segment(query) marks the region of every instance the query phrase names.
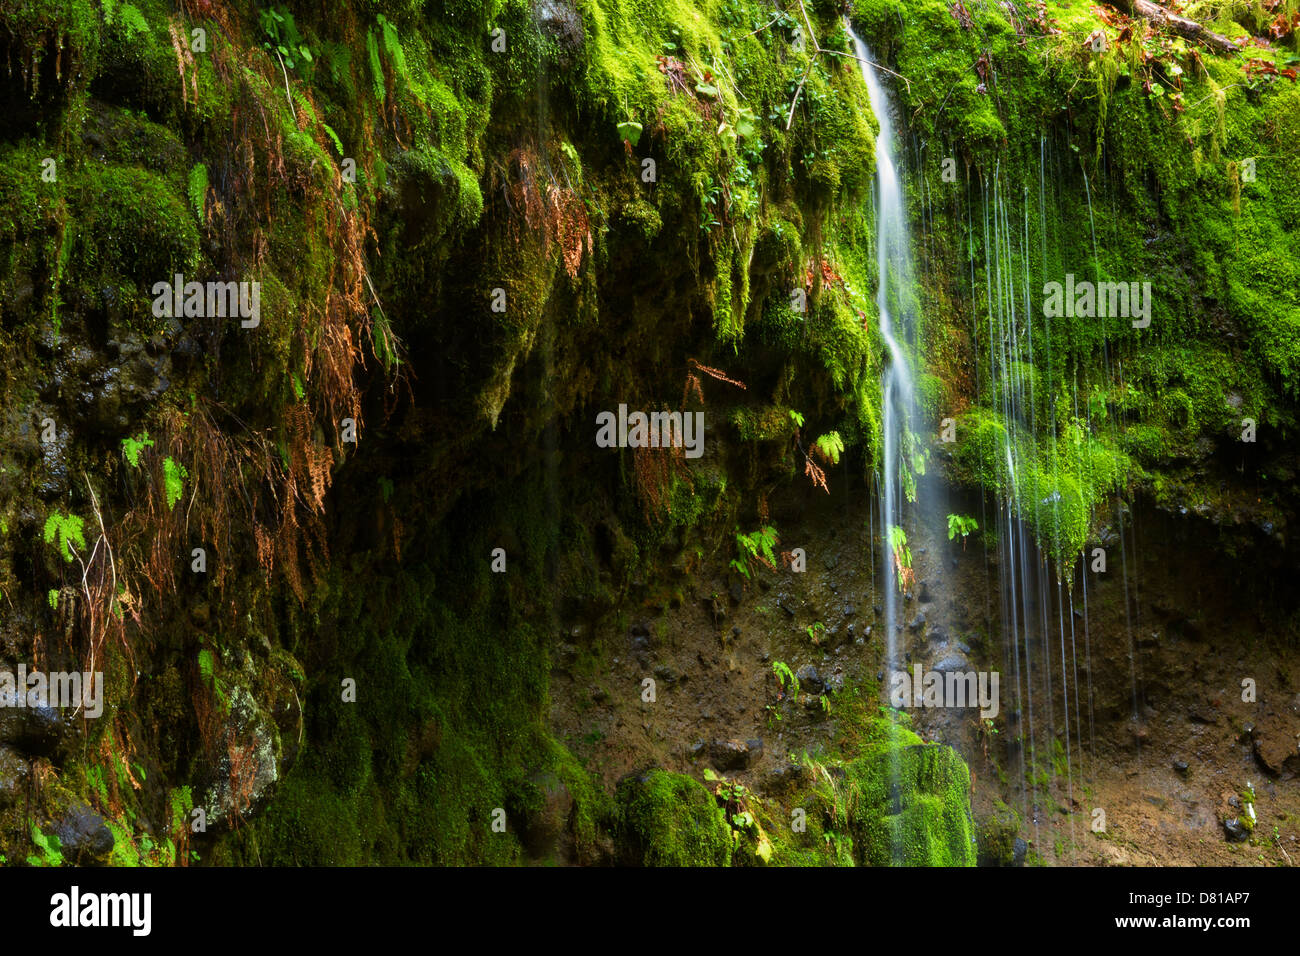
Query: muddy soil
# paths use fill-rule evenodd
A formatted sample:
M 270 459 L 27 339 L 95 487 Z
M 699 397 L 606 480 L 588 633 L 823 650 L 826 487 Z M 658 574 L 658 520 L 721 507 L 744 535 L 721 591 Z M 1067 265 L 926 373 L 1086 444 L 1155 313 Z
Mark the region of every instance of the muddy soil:
M 1208 521 L 1138 508 L 1102 533 L 1107 571 L 1077 570 L 1068 584 L 1030 554 L 1014 564 L 1017 581 L 1032 583 L 1009 597 L 1005 523 L 992 503 L 958 495 L 934 480 L 921 488 L 923 508 L 906 517 L 915 578 L 900 607 L 896 636 L 900 667 L 1000 671 L 1000 709 L 990 728 L 974 709 L 911 708 L 917 733 L 958 749 L 973 772 L 972 809 L 979 822 L 1003 805 L 1019 813 L 1032 859 L 1051 865 L 1285 865 L 1300 860 L 1300 692 L 1300 648 L 1287 644 L 1273 615 L 1281 606 L 1249 581 L 1250 568 L 1217 552 Z M 836 696 L 858 689 L 888 705 L 889 675 L 882 596 L 887 580 L 871 491 L 841 474 L 830 495 L 800 485 L 771 500 L 771 520 L 781 536 L 778 552 L 804 548 L 807 571 L 758 569 L 748 582 L 728 569 L 730 546 L 629 600 L 615 618 L 598 625 L 570 623 L 555 654 L 551 721 L 581 760 L 611 789 L 624 774 L 656 766 L 700 776 L 705 766 L 729 761 L 728 773 L 760 793 L 776 791 L 776 779 L 793 756 L 837 749 Z M 1223 822 L 1242 815 L 1239 793 L 1249 782 L 1254 787 L 1257 821 L 1253 841 L 1229 842 Z M 804 689 L 827 689 L 798 703 L 782 696 L 772 662 L 805 669 Z M 975 516 L 981 528 L 964 543 L 947 539 L 948 511 Z M 1014 649 L 1007 630 L 1013 602 L 1019 627 Z M 1255 702 L 1242 701 L 1245 679 L 1254 680 Z M 645 679 L 654 680 L 654 702 L 645 701 Z M 714 741 L 749 742 L 719 752 Z

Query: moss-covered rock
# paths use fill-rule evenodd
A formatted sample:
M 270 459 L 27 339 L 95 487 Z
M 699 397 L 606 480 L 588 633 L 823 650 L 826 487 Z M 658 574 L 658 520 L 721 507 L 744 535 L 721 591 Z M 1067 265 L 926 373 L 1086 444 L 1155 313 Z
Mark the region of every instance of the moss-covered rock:
M 691 777 L 662 770 L 653 770 L 646 774 L 624 780 L 618 787 L 617 796 L 620 829 L 630 855 L 629 862 L 647 866 L 725 866 L 730 863 L 733 845 L 732 831 L 711 793 Z

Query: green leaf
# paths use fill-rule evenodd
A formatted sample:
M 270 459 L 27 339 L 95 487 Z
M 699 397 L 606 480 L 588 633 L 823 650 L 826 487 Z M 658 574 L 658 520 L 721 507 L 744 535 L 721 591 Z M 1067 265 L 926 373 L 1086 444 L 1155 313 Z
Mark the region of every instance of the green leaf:
M 168 507 L 170 511 L 183 494 L 184 482 L 188 475 L 184 466 L 178 463 L 170 456 L 164 459 L 164 489 Z
M 617 127 L 620 139 L 625 140 L 634 148 L 638 143 L 643 130 L 642 124 L 629 120 L 618 123 Z

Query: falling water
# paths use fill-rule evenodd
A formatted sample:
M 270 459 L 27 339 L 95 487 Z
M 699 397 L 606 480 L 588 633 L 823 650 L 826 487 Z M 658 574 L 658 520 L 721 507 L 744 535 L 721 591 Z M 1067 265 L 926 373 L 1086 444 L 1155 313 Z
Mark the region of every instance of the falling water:
M 915 286 L 904 198 L 896 164 L 892 102 L 877 77 L 867 46 L 849 29 L 849 34 L 868 89 L 871 107 L 879 126 L 876 148 L 875 212 L 878 285 L 876 299 L 879 317 L 879 330 L 889 352 L 889 361 L 882 374 L 882 474 L 879 482 L 882 552 L 885 565 L 884 606 L 888 667 L 895 671 L 904 669 L 898 647 L 900 582 L 895 560 L 896 534 L 901 534 L 903 494 L 900 469 L 911 466 L 903 461 L 905 441 L 911 440 L 915 401 L 911 372 L 895 334 L 893 310 L 897 310 L 901 329 L 910 326 L 914 317 Z M 899 773 L 898 758 L 895 752 L 891 766 L 892 784 L 896 787 Z

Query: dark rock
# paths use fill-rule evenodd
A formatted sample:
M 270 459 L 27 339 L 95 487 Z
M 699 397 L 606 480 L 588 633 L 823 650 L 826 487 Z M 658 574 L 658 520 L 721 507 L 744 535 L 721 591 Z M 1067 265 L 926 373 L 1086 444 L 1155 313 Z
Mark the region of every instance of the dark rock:
M 762 755 L 762 740 L 754 739 L 749 740 L 729 739 L 713 741 L 710 750 L 710 759 L 717 770 L 726 771 L 747 769 Z
M 824 691 L 825 684 L 814 665 L 809 664 L 799 669 L 796 674 L 801 690 L 813 695 L 819 695 Z
M 1223 825 L 1225 831 L 1225 835 L 1228 842 L 1243 842 L 1247 840 L 1250 834 L 1250 830 L 1235 817 L 1225 821 Z
M 0 699 L 0 743 L 7 743 L 31 757 L 43 757 L 52 758 L 66 747 L 72 734 L 71 728 L 58 709 L 46 706 L 16 707 L 17 694 L 8 694 L 6 699 Z
M 804 782 L 806 775 L 804 767 L 800 764 L 788 763 L 771 771 L 764 780 L 764 788 L 766 792 L 779 795 L 790 791 Z
M 1014 841 L 1013 850 L 1013 866 L 1023 866 L 1027 852 L 1027 842 L 1022 838 L 1017 837 Z
M 919 611 L 914 619 L 910 623 L 908 626 L 912 632 L 918 632 L 923 629 L 926 623 L 926 616 L 924 611 Z
M 919 599 L 920 603 L 930 603 L 934 600 L 934 596 L 930 588 L 927 580 L 922 580 L 919 584 Z
M 856 615 L 856 607 L 852 604 L 848 604 L 843 607 L 843 617 L 852 617 Z
M 537 0 L 534 9 L 534 17 L 539 30 L 555 42 L 561 51 L 561 66 L 567 65 L 570 60 L 570 54 L 578 51 L 583 47 L 585 40 L 585 32 L 583 20 L 577 9 L 567 0 Z
M 833 570 L 837 567 L 839 560 L 839 555 L 837 553 L 825 556 L 823 563 L 826 570 Z
M 743 601 L 744 591 L 743 585 L 737 580 L 733 580 L 729 588 L 729 594 L 730 598 L 734 604 L 738 605 Z
M 827 692 L 835 693 L 839 693 L 843 691 L 845 684 L 845 676 L 841 673 L 834 673 L 825 679 L 825 687 Z
M 654 668 L 654 672 L 655 676 L 666 683 L 671 684 L 677 682 L 681 676 L 677 671 L 668 665 L 661 664 Z
M 573 797 L 563 782 L 552 771 L 542 771 L 528 778 L 529 806 L 522 815 L 521 834 L 523 843 L 530 854 L 536 858 L 545 858 L 554 854 L 560 847 L 561 839 L 567 834 L 569 817 L 574 804 Z
M 1181 774 L 1186 775 L 1189 769 L 1189 766 L 1187 762 L 1182 760 L 1175 760 L 1172 765 L 1176 771 Z
M 706 746 L 706 742 L 701 739 L 692 744 L 689 750 L 690 755 L 693 759 L 699 757 L 703 752 Z
M 0 808 L 11 805 L 21 799 L 25 791 L 29 771 L 28 764 L 16 750 L 0 745 Z
M 114 845 L 114 838 L 103 819 L 86 805 L 79 804 L 72 807 L 54 823 L 52 831 L 59 841 L 61 850 L 66 859 L 79 865 L 88 865 L 104 862 Z
M 648 625 L 644 622 L 635 622 L 631 628 L 631 634 L 635 637 L 649 637 L 650 633 Z

